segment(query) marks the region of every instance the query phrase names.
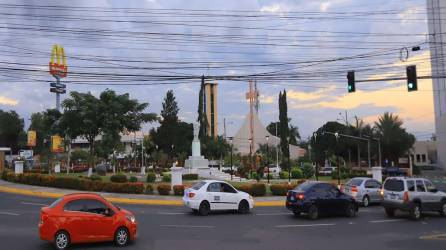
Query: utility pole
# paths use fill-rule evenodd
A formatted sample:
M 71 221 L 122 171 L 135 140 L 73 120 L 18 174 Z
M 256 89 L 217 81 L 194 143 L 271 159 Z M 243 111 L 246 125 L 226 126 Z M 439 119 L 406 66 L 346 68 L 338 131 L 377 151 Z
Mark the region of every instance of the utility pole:
M 226 141 L 226 119 L 225 117 L 223 122 L 224 128 L 224 135 L 223 136 Z
M 144 134 L 142 133 L 141 148 L 141 170 L 144 166 Z
M 276 167 L 278 167 L 279 166 L 278 161 L 278 151 L 279 147 L 278 138 L 278 131 L 277 126 L 278 122 L 276 122 L 275 125 L 276 135 L 275 133 L 276 139 L 275 137 L 276 143 Z

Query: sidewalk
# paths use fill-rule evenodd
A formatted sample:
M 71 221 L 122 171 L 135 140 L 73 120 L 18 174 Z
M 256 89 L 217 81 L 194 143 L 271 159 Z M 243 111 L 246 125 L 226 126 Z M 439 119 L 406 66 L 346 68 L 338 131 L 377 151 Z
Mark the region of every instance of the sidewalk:
M 95 192 L 100 194 L 111 202 L 131 204 L 154 205 L 159 205 L 182 206 L 183 204 L 181 197 L 169 195 L 170 196 L 137 194 L 124 194 L 100 192 Z M 56 188 L 35 186 L 8 182 L 0 179 L 0 192 L 4 192 L 25 195 L 49 198 L 57 198 L 67 194 L 78 192 L 89 192 L 87 191 L 80 191 L 68 189 L 60 189 Z M 279 196 L 270 196 L 268 197 L 259 197 L 255 198 L 255 206 L 284 206 L 285 197 Z

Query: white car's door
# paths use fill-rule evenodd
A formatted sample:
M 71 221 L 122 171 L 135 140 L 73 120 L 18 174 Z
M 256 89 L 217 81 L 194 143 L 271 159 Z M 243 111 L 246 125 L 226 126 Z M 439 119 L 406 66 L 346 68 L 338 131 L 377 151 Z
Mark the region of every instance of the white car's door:
M 219 210 L 226 209 L 224 203 L 223 204 L 224 198 L 223 199 L 224 193 L 221 192 L 221 183 L 217 182 L 215 182 L 209 184 L 207 190 L 207 199 L 209 200 L 211 208 L 211 210 Z
M 224 194 L 224 203 L 225 209 L 238 209 L 238 205 L 240 197 L 239 193 L 231 186 L 226 183 L 221 183 L 222 190 Z

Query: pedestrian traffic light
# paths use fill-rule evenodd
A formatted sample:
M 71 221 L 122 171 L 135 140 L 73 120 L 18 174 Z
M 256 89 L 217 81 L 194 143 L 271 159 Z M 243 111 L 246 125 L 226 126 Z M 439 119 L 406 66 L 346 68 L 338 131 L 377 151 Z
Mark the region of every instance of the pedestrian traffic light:
M 415 65 L 411 65 L 406 67 L 407 80 L 407 84 L 408 90 L 409 92 L 413 91 L 417 91 L 418 90 L 417 85 L 417 78 L 416 67 Z
M 355 87 L 355 72 L 353 71 L 348 71 L 347 77 L 348 81 L 348 93 L 350 93 L 355 92 L 356 88 Z

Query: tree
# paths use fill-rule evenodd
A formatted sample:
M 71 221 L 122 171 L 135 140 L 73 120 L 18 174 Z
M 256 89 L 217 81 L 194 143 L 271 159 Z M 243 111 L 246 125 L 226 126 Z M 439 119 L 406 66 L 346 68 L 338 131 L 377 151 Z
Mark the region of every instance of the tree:
M 398 116 L 388 112 L 387 112 L 380 116 L 377 122 L 375 122 L 376 135 L 380 138 L 381 143 L 382 153 L 383 159 L 388 159 L 398 163 L 398 158 L 406 154 L 413 145 L 415 141 L 415 137 L 411 134 L 406 132 L 405 128 L 403 128 L 403 122 Z
M 36 145 L 33 149 L 36 154 L 41 154 L 46 155 L 49 151 L 49 146 L 50 136 L 58 134 L 63 136 L 65 134 L 62 128 L 60 121 L 62 114 L 58 110 L 54 109 L 49 109 L 42 112 L 33 113 L 31 116 L 31 123 L 29 129 L 36 131 L 37 138 L 36 139 Z M 47 142 L 47 144 L 44 143 Z
M 298 139 L 301 139 L 299 131 L 297 126 L 290 124 L 291 120 L 291 118 L 288 118 L 289 127 L 288 128 L 288 132 L 290 140 L 289 139 L 289 144 L 296 145 L 297 147 L 298 143 Z M 280 130 L 279 131 L 280 123 L 281 122 L 271 122 L 266 128 L 268 132 L 272 135 L 276 136 L 276 125 L 277 127 L 277 135 L 280 139 L 281 135 Z
M 314 157 L 319 164 L 324 164 L 324 161 L 334 155 L 340 156 L 345 158 L 348 157 L 348 149 L 350 141 L 346 138 L 341 137 L 337 139 L 333 134 L 325 133 L 326 132 L 346 134 L 348 129 L 346 126 L 337 122 L 328 122 L 325 124 L 316 131 L 317 135 L 316 137 L 312 137 L 311 141 L 312 149 L 314 153 Z
M 289 132 L 287 110 L 286 90 L 283 90 L 285 91 L 279 93 L 279 124 L 280 136 L 281 142 L 280 142 L 282 154 L 284 157 L 283 156 L 282 166 L 286 166 L 286 168 L 288 168 L 289 148 L 289 144 L 288 142 Z
M 14 111 L 5 112 L 2 110 L 0 110 L 0 146 L 4 146 L 11 147 L 12 152 L 17 152 L 20 146 L 24 146 L 26 136 L 24 130 L 24 122 L 23 118 L 20 118 L 18 114 Z
M 208 159 L 223 159 L 230 151 L 230 146 L 223 136 L 217 136 L 216 138 L 208 137 L 204 138 L 204 143 L 202 143 L 202 154 Z
M 161 123 L 170 124 L 174 124 L 178 122 L 178 115 L 179 109 L 172 90 L 169 90 L 167 93 L 165 98 L 163 104 L 162 103 L 163 108 L 161 112 L 162 119 Z

